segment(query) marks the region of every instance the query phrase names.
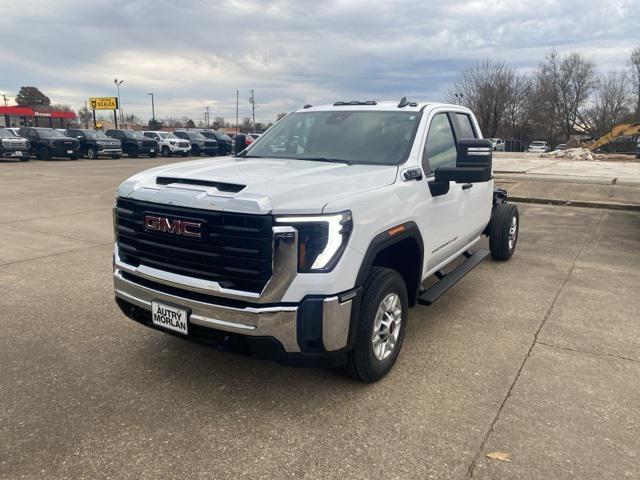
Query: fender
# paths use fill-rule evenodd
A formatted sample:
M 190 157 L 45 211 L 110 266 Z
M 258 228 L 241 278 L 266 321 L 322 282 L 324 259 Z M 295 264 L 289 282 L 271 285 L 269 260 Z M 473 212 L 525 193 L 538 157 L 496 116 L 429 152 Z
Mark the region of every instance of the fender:
M 361 288 L 370 272 L 374 260 L 381 251 L 399 242 L 410 238 L 415 240 L 419 249 L 419 258 L 413 259 L 419 266 L 416 281 L 416 287 L 415 292 L 408 291 L 410 307 L 415 305 L 420 286 L 424 257 L 424 243 L 419 228 L 415 222 L 409 221 L 389 229 L 376 235 L 371 241 L 362 261 L 356 280 L 355 287 Z

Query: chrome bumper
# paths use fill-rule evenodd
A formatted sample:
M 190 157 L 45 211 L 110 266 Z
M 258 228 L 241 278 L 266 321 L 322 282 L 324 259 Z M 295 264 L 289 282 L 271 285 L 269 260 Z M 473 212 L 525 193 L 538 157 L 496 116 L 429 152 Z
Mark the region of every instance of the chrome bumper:
M 136 267 L 123 262 L 118 255 L 117 243 L 114 249 L 114 285 L 116 297 L 145 310 L 151 311 L 151 302 L 156 301 L 179 305 L 191 310 L 190 323 L 209 328 L 250 336 L 267 336 L 277 339 L 288 354 L 302 352 L 298 340 L 298 329 L 300 305 L 272 305 L 280 302 L 297 273 L 297 231 L 291 226 L 273 226 L 273 255 L 272 276 L 261 293 L 241 291 L 223 288 L 215 282 L 172 273 L 142 265 Z M 326 352 L 339 350 L 347 345 L 352 305 L 352 299 L 340 301 L 338 295 L 313 301 L 322 303 L 321 317 L 310 320 L 322 323 L 322 343 Z M 238 308 L 212 303 L 199 301 L 161 291 L 162 286 L 224 299 L 240 300 L 257 306 Z M 135 278 L 152 281 L 160 285 L 158 290 L 136 282 Z M 259 306 L 267 302 L 272 306 Z M 308 321 L 304 317 L 299 321 Z

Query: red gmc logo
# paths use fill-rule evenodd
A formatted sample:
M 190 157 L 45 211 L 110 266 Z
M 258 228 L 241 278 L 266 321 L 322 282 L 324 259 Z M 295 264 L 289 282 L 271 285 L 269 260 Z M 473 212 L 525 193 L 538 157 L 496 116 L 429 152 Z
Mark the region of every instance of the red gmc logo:
M 162 217 L 149 215 L 145 215 L 144 220 L 144 228 L 149 231 L 161 232 L 188 237 L 197 238 L 201 238 L 202 236 L 201 230 L 202 224 L 199 222 L 177 219 L 170 219 L 166 217 Z

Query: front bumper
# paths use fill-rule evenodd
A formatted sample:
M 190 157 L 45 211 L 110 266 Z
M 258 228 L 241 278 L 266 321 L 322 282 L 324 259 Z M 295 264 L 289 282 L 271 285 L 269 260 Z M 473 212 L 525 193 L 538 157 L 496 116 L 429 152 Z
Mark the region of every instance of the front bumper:
M 0 157 L 5 158 L 27 158 L 30 156 L 30 152 L 28 149 L 24 150 L 12 150 L 0 149 Z
M 98 154 L 101 155 L 120 155 L 123 153 L 121 148 L 114 148 L 108 147 L 110 148 L 103 148 L 98 150 Z
M 324 365 L 341 363 L 353 337 L 351 317 L 359 301 L 356 289 L 332 295 L 308 295 L 299 302 L 286 304 L 281 300 L 297 273 L 297 230 L 287 226 L 275 226 L 273 230 L 274 240 L 272 277 L 261 292 L 257 293 L 226 289 L 213 282 L 162 271 L 143 265 L 135 266 L 125 263 L 119 258 L 117 244 L 114 250 L 114 286 L 116 299 L 123 312 L 131 318 L 148 326 L 156 328 L 151 321 L 151 302 L 155 301 L 189 309 L 189 338 L 211 344 L 210 338 L 233 336 L 254 347 L 259 344 L 261 348 L 252 348 L 252 352 L 286 363 L 320 364 Z

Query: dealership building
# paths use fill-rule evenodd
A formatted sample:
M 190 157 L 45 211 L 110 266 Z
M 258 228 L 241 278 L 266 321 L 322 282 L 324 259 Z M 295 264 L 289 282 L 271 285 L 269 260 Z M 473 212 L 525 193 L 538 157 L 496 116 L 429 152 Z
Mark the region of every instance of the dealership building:
M 38 110 L 30 107 L 18 106 L 0 106 L 0 127 L 20 127 L 27 126 L 38 127 L 67 128 L 69 124 L 74 122 L 76 116 L 74 112 L 47 110 Z

